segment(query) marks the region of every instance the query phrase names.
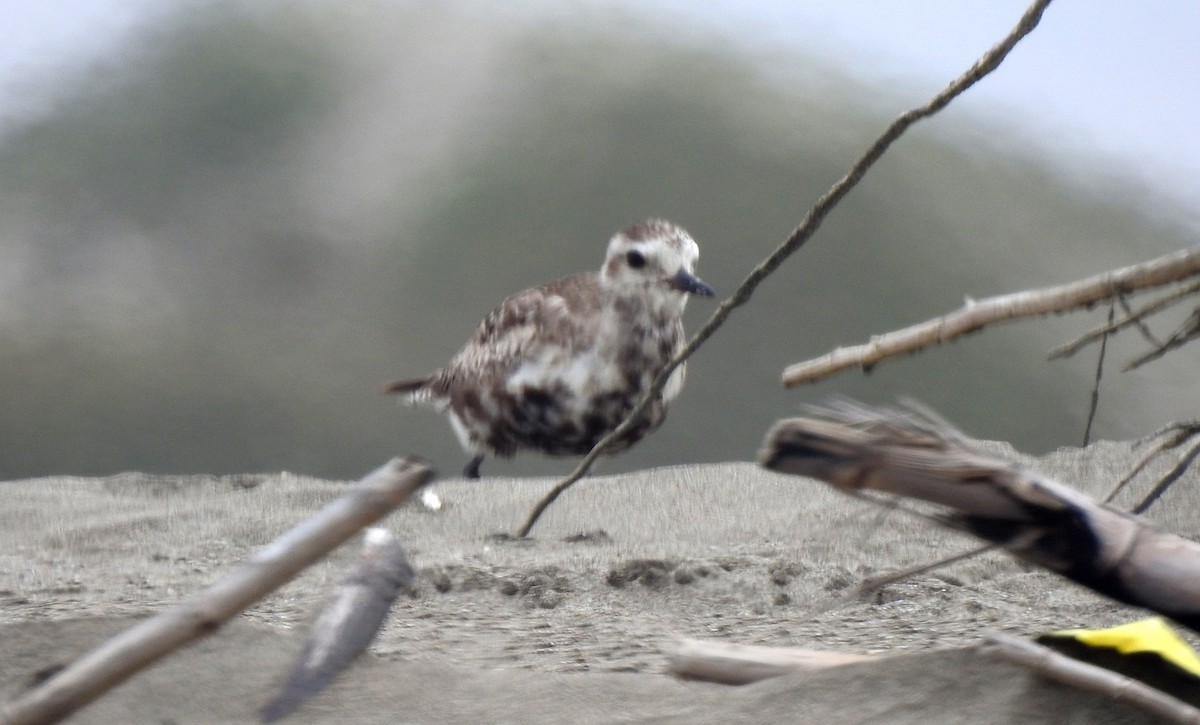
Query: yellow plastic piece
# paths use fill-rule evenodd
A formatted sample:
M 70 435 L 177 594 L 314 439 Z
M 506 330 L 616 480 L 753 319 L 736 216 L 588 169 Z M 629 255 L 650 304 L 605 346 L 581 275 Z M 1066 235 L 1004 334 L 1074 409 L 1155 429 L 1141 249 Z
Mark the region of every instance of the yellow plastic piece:
M 1162 618 L 1155 617 L 1102 630 L 1077 629 L 1054 632 L 1055 636 L 1070 637 L 1088 646 L 1114 649 L 1121 654 L 1144 652 L 1156 653 L 1167 661 L 1200 678 L 1200 658 L 1188 644 L 1178 637 Z

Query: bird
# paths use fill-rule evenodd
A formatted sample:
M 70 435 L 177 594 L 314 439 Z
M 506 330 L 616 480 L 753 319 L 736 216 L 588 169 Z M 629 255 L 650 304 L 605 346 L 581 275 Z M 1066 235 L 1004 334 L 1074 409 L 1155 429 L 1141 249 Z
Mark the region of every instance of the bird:
M 600 271 L 576 274 L 510 295 L 486 316 L 463 348 L 439 369 L 423 377 L 396 380 L 381 387 L 383 393 L 399 395 L 406 404 L 430 407 L 447 415 L 458 440 L 470 458 L 463 470 L 464 478 L 479 479 L 481 462 L 489 455 L 506 458 L 520 452 L 537 452 L 551 456 L 584 456 L 629 414 L 665 364 L 686 344 L 682 315 L 690 296 L 713 297 L 716 291 L 694 273 L 700 249 L 687 230 L 667 220 L 649 219 L 629 226 L 611 237 Z M 626 449 L 663 424 L 668 408 L 682 391 L 686 365 L 679 364 L 637 424 L 605 450 L 609 455 Z

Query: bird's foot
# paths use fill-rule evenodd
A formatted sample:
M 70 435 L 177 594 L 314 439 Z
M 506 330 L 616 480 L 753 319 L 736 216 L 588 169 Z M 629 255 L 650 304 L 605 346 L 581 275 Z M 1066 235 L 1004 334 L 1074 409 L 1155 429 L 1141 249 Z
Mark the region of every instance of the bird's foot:
M 479 468 L 485 456 L 481 454 L 473 457 L 465 466 L 462 473 L 463 477 L 470 480 L 478 480 L 480 477 L 480 473 Z

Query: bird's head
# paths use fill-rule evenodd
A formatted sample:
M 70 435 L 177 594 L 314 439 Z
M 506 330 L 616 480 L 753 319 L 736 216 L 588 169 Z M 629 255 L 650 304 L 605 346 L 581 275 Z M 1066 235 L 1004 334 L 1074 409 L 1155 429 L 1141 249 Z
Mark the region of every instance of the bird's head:
M 714 289 L 694 274 L 694 268 L 699 255 L 698 245 L 684 229 L 670 222 L 658 219 L 651 219 L 628 227 L 614 236 L 609 244 L 601 277 L 602 283 L 619 294 L 642 294 L 674 301 L 681 308 L 688 295 L 714 296 Z

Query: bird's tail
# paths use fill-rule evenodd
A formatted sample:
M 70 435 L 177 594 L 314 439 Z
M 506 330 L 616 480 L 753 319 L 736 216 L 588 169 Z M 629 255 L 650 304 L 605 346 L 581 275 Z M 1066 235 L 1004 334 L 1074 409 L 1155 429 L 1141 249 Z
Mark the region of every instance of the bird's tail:
M 378 390 L 382 394 L 391 394 L 404 395 L 414 397 L 420 397 L 421 392 L 429 382 L 429 377 L 424 378 L 398 379 L 384 385 Z
M 423 378 L 403 379 L 396 380 L 386 384 L 379 389 L 380 394 L 392 394 L 400 396 L 401 402 L 407 405 L 421 405 L 432 406 L 440 409 L 443 405 L 444 401 L 430 386 L 434 376 L 428 376 Z

